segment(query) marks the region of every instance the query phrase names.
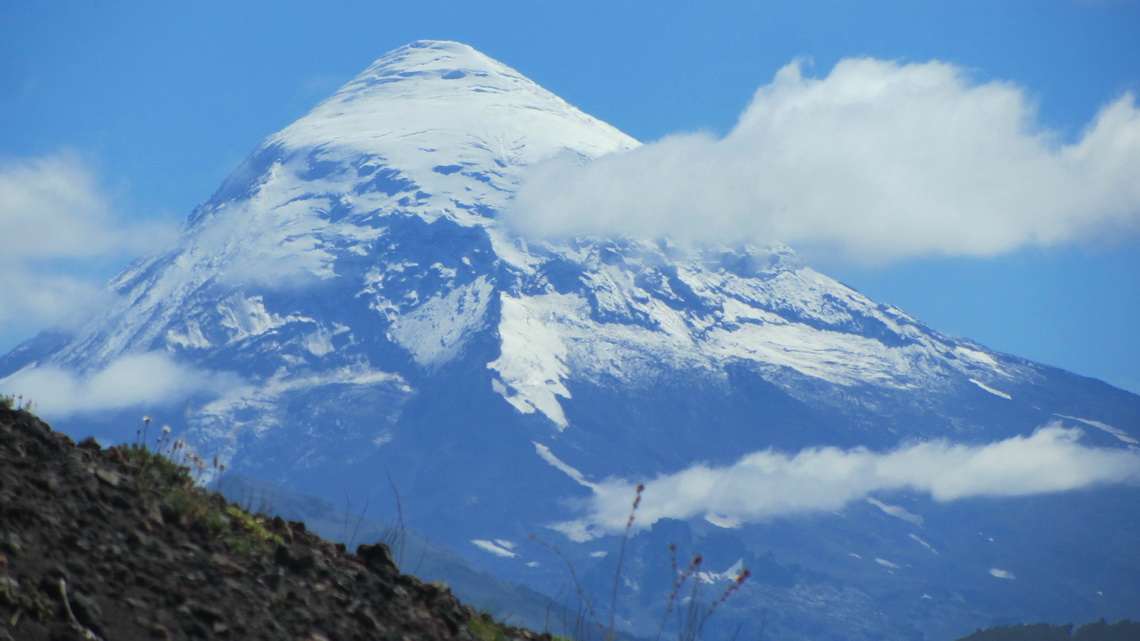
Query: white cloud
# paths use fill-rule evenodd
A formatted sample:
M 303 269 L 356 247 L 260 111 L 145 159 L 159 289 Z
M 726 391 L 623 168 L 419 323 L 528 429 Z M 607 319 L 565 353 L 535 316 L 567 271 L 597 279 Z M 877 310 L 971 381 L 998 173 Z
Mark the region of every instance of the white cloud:
M 157 244 L 165 243 L 172 226 L 158 222 L 139 223 L 128 221 L 118 215 L 91 165 L 76 153 L 66 152 L 36 158 L 0 159 L 0 223 L 4 244 L 0 257 L 0 336 L 14 332 L 30 332 L 92 306 L 100 299 L 103 279 L 91 272 L 105 273 L 109 262 L 124 261 L 138 252 L 156 249 Z
M 986 445 L 961 445 L 939 440 L 906 446 L 881 454 L 862 448 L 846 450 L 830 447 L 810 449 L 791 455 L 770 451 L 755 452 L 724 468 L 699 465 L 647 481 L 635 522 L 636 527 L 646 527 L 663 518 L 685 519 L 710 516 L 742 522 L 756 522 L 808 512 L 839 510 L 853 501 L 866 499 L 876 492 L 907 489 L 926 492 L 939 502 L 974 497 L 1011 497 L 1066 491 L 1104 483 L 1140 483 L 1140 450 L 1085 447 L 1078 442 L 1081 432 L 1054 424 L 1040 429 L 1030 436 L 1019 436 Z M 617 478 L 595 484 L 586 518 L 554 526 L 574 539 L 586 539 L 605 532 L 619 532 L 626 524 L 636 483 Z
M 699 242 L 782 241 L 802 249 L 824 250 L 870 264 L 928 254 L 991 256 L 1027 245 L 1055 245 L 1140 228 L 1140 114 L 1130 93 L 1105 106 L 1076 142 L 1068 144 L 1038 124 L 1034 105 L 1023 90 L 1006 82 L 972 83 L 964 70 L 945 63 L 901 64 L 871 59 L 848 59 L 840 62 L 825 79 L 804 78 L 799 61 L 782 68 L 771 84 L 761 87 L 733 130 L 721 140 L 701 133 L 675 136 L 586 164 L 565 157 L 537 167 L 523 184 L 505 220 L 522 234 L 545 236 L 576 234 L 666 235 Z
M 82 258 L 99 256 L 122 248 L 131 242 L 116 233 L 116 221 L 107 196 L 103 191 L 95 172 L 80 156 L 72 152 L 63 152 L 38 158 L 12 159 L 0 162 L 0 222 L 10 243 L 6 243 L 4 261 L 16 258 Z
M 221 394 L 238 386 L 240 382 L 235 375 L 220 374 L 179 364 L 163 352 L 149 352 L 120 357 L 100 370 L 82 375 L 54 366 L 28 367 L 0 380 L 0 391 L 7 395 L 22 395 L 25 400 L 33 402 L 38 413 L 51 417 L 177 402 L 197 393 Z
M 41 329 L 48 323 L 71 324 L 78 320 L 78 312 L 99 305 L 106 297 L 100 283 L 87 277 L 56 273 L 35 268 L 29 265 L 0 260 L 0 338 L 6 333 L 26 334 Z

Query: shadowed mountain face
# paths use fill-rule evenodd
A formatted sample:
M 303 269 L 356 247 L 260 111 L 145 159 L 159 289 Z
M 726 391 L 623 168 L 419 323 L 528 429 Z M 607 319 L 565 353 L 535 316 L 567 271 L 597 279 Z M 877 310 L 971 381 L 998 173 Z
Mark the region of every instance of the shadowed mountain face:
M 719 594 L 739 562 L 754 574 L 717 615 L 728 635 L 742 619 L 745 638 L 760 627 L 779 639 L 940 639 L 997 622 L 1111 619 L 1140 615 L 1140 508 L 1134 447 L 1140 434 L 1140 396 L 938 333 L 899 309 L 875 301 L 803 265 L 786 246 L 693 247 L 644 238 L 521 239 L 498 221 L 529 166 L 567 154 L 581 162 L 637 148 L 637 142 L 565 103 L 507 67 L 455 42 L 418 42 L 390 53 L 294 124 L 267 139 L 188 220 L 175 247 L 133 264 L 111 284 L 119 300 L 71 335 L 45 334 L 0 359 L 0 389 L 22 392 L 43 381 L 65 381 L 77 392 L 104 389 L 60 426 L 115 442 L 133 439 L 140 407 L 234 471 L 338 502 L 398 485 L 409 524 L 485 568 L 553 595 L 566 594 L 565 566 L 527 535 L 555 542 L 575 564 L 589 592 L 609 595 L 617 545 L 637 481 L 649 485 L 626 552 L 620 620 L 641 633 L 655 634 L 671 584 L 668 544 L 707 556 L 707 594 Z

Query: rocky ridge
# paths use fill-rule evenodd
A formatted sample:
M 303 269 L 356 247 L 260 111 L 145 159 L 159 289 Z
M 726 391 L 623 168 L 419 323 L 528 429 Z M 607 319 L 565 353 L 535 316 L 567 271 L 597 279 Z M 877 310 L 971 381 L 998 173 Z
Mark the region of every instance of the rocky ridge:
M 444 584 L 425 582 L 399 571 L 384 543 L 360 545 L 354 554 L 307 531 L 303 523 L 253 515 L 194 485 L 191 473 L 138 447 L 101 448 L 92 438 L 77 444 L 27 412 L 0 407 L 0 640 L 63 639 L 299 639 L 329 641 L 357 639 L 412 640 L 550 640 L 551 636 L 499 625 L 460 603 Z M 160 441 L 176 452 L 173 440 Z

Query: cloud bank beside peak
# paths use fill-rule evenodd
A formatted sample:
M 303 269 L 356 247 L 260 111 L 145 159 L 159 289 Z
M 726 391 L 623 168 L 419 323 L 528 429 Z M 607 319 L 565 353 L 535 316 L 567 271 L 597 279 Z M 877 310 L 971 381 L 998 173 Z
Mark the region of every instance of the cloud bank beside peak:
M 66 150 L 39 157 L 0 158 L 0 236 L 3 240 L 0 263 L 0 342 L 12 334 L 34 331 L 47 324 L 83 318 L 107 299 L 103 279 L 92 275 L 109 269 L 106 265 L 124 261 L 141 252 L 152 251 L 173 235 L 173 223 L 131 221 L 118 210 L 91 161 L 78 153 Z
M 702 133 L 677 135 L 586 164 L 571 158 L 557 158 L 534 169 L 525 180 L 504 220 L 523 235 L 553 237 L 579 234 L 667 236 L 697 242 L 780 241 L 799 247 L 818 247 L 864 263 L 880 263 L 921 255 L 991 256 L 1029 245 L 1050 246 L 1140 229 L 1140 112 L 1131 93 L 1106 104 L 1074 143 L 1064 143 L 1058 133 L 1040 127 L 1034 105 L 1023 90 L 1006 82 L 972 83 L 963 69 L 944 63 L 903 64 L 872 59 L 841 60 L 826 78 L 806 78 L 798 61 L 783 67 L 770 84 L 760 88 L 732 131 L 721 139 Z

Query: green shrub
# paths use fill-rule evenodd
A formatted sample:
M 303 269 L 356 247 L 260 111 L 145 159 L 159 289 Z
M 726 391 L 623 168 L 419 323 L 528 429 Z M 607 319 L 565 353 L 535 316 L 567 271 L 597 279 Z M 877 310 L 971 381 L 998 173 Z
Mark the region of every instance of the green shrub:
M 468 627 L 475 636 L 481 641 L 509 641 L 509 636 L 505 628 L 504 624 L 498 622 L 488 613 L 484 612 L 469 620 Z
M 284 540 L 280 535 L 270 532 L 266 528 L 264 522 L 265 517 L 254 516 L 236 505 L 232 504 L 226 507 L 225 512 L 241 526 L 242 530 L 258 542 L 275 545 L 283 544 Z

